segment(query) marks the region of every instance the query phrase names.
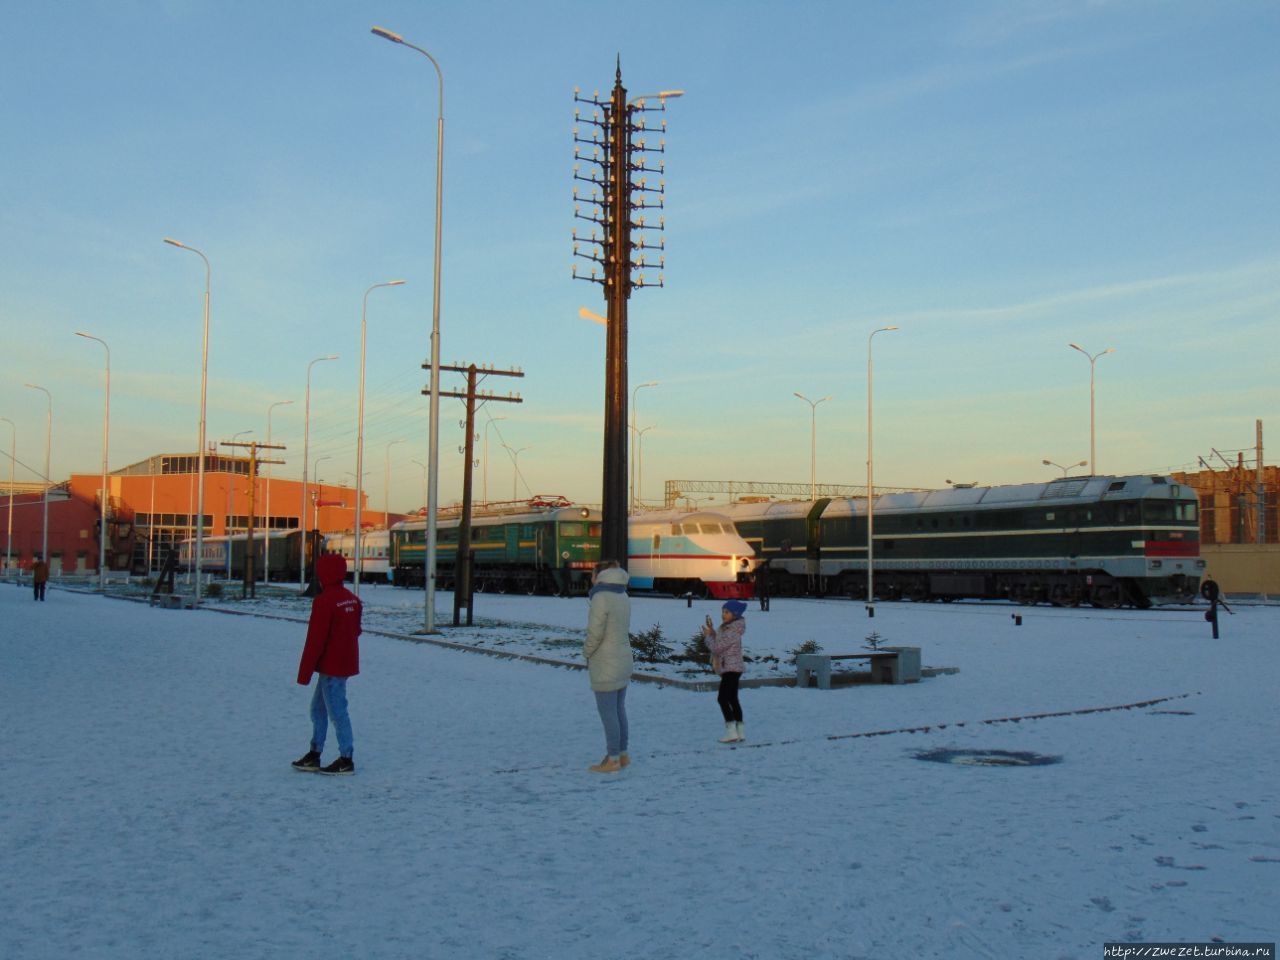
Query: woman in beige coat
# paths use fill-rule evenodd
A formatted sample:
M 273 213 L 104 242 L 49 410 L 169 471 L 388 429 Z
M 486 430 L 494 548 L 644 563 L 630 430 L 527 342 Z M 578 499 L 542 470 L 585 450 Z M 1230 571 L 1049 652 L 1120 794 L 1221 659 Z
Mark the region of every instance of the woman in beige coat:
M 590 592 L 589 618 L 584 649 L 590 680 L 605 733 L 607 753 L 601 762 L 588 768 L 594 773 L 615 773 L 629 765 L 628 744 L 628 722 L 625 707 L 625 698 L 633 667 L 629 630 L 630 604 L 626 590 L 630 575 L 614 561 L 605 561 L 596 570 L 594 585 Z

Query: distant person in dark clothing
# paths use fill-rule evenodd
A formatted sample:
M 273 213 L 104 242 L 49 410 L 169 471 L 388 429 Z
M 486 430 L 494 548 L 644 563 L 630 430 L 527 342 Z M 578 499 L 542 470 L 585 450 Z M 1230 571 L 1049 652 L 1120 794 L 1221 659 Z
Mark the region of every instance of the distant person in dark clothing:
M 46 562 L 42 559 L 37 559 L 32 568 L 33 578 L 34 600 L 43 602 L 45 598 L 46 587 L 49 576 L 49 568 Z
M 755 571 L 754 585 L 761 612 L 767 612 L 770 607 L 770 559 L 765 559 L 760 562 Z
M 348 714 L 346 691 L 347 679 L 359 673 L 358 638 L 361 632 L 362 604 L 358 597 L 343 585 L 347 563 L 340 554 L 325 554 L 319 558 L 317 565 L 322 591 L 313 601 L 306 640 L 299 667 L 297 681 L 301 686 L 309 685 L 313 674 L 317 674 L 317 682 L 310 709 L 313 730 L 309 752 L 291 765 L 301 771 L 338 775 L 354 774 L 352 729 Z M 339 757 L 327 766 L 321 767 L 320 761 L 330 721 L 334 727 L 340 751 Z

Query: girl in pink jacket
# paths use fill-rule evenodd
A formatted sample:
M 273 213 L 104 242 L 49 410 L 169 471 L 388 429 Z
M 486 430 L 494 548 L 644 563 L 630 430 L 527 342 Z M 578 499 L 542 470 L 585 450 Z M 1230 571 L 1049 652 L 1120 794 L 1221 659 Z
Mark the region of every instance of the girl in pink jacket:
M 719 739 L 721 743 L 734 743 L 745 741 L 743 714 L 738 695 L 739 683 L 744 671 L 742 640 L 746 625 L 743 616 L 747 606 L 742 600 L 730 600 L 722 605 L 722 623 L 718 629 L 713 627 L 709 617 L 704 628 L 705 642 L 713 657 L 713 667 L 720 677 L 720 683 L 717 700 L 725 720 L 725 735 Z

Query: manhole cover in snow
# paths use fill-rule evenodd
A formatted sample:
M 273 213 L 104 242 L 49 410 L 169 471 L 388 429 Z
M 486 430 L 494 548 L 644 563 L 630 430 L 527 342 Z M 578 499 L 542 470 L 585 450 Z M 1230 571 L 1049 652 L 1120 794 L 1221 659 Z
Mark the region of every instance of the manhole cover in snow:
M 1028 752 L 1018 752 L 998 750 L 982 750 L 944 749 L 940 748 L 915 754 L 915 758 L 926 761 L 959 765 L 999 766 L 1004 767 L 1046 765 L 1058 763 L 1062 758 L 1058 756 L 1044 755 Z

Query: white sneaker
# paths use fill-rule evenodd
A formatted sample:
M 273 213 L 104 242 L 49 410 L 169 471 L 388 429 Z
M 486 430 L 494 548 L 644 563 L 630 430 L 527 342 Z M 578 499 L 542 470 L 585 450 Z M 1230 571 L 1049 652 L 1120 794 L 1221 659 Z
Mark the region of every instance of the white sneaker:
M 740 738 L 737 728 L 737 724 L 733 722 L 725 722 L 725 735 L 718 740 L 722 743 L 731 743 L 738 742 Z

